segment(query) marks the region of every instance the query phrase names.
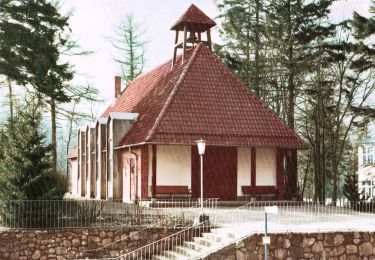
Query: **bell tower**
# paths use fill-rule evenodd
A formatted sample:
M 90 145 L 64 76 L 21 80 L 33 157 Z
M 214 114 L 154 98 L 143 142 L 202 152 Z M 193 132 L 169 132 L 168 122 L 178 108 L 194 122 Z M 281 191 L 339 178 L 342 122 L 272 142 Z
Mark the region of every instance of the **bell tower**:
M 172 66 L 176 63 L 177 49 L 182 49 L 182 61 L 185 61 L 186 50 L 193 48 L 197 44 L 201 42 L 203 43 L 211 49 L 212 47 L 210 29 L 216 25 L 216 23 L 199 9 L 193 3 L 187 10 L 177 21 L 170 29 L 175 31 L 175 42 L 174 49 Z M 182 41 L 179 42 L 179 36 L 181 32 L 183 34 Z

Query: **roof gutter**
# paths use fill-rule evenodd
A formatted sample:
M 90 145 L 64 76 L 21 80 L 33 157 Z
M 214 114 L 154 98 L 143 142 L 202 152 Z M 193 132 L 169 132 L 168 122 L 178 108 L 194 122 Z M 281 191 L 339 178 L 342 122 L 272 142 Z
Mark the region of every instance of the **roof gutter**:
M 129 148 L 142 145 L 149 144 L 145 142 L 141 142 L 141 143 L 126 145 L 118 146 L 113 149 L 117 150 L 124 149 L 126 148 Z
M 256 145 L 250 145 L 230 144 L 212 144 L 208 143 L 208 145 L 212 146 L 216 146 L 235 147 L 244 147 L 263 148 L 274 148 L 291 149 L 304 150 L 311 149 L 311 147 L 310 146 L 304 147 L 282 146 L 276 146 Z M 140 143 L 132 144 L 119 146 L 114 148 L 116 150 L 126 149 L 129 148 L 148 144 L 161 145 L 182 145 L 189 146 L 197 145 L 194 143 L 178 143 L 148 142 L 142 142 Z

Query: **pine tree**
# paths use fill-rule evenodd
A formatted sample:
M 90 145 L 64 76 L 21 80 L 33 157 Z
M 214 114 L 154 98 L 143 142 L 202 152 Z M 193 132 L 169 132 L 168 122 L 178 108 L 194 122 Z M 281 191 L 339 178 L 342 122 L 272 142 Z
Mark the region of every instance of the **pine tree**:
M 343 192 L 347 199 L 352 202 L 358 201 L 360 200 L 360 196 L 358 186 L 358 177 L 356 173 L 349 173 L 345 175 L 345 182 L 343 190 Z
M 266 87 L 262 84 L 265 76 L 266 65 L 264 64 L 265 48 L 262 44 L 264 39 L 264 12 L 263 8 L 264 0 L 249 0 L 245 1 L 239 0 L 220 0 L 217 4 L 221 13 L 219 17 L 222 19 L 222 28 L 219 33 L 225 42 L 221 45 L 215 45 L 214 49 L 229 67 L 236 72 L 245 84 L 259 96 L 266 97 Z
M 355 30 L 354 36 L 358 39 L 363 39 L 367 38 L 372 35 L 375 34 L 375 1 L 373 0 L 372 1 L 372 5 L 369 10 L 372 17 L 368 18 L 362 16 L 356 12 L 354 12 L 352 21 L 351 21 L 353 26 Z
M 9 121 L 5 126 L 2 137 L 3 141 L 3 157 L 0 161 L 0 186 L 2 190 L 0 192 L 2 199 L 10 200 L 25 199 L 29 200 L 44 199 L 61 199 L 65 191 L 66 186 L 59 182 L 60 176 L 52 170 L 51 159 L 51 148 L 45 144 L 45 134 L 40 131 L 41 117 L 40 106 L 34 101 L 29 101 L 25 107 L 18 109 L 13 121 L 13 131 L 9 127 Z
M 40 93 L 64 102 L 69 100 L 69 97 L 64 93 L 63 89 L 67 81 L 71 80 L 73 76 L 68 63 L 61 63 L 60 57 L 59 46 L 66 44 L 66 39 L 63 32 L 67 30 L 68 26 L 68 17 L 61 16 L 54 5 L 48 1 L 44 0 L 17 1 L 13 0 L 2 0 L 0 3 L 0 74 L 7 76 L 9 80 L 15 81 L 18 85 L 31 85 Z

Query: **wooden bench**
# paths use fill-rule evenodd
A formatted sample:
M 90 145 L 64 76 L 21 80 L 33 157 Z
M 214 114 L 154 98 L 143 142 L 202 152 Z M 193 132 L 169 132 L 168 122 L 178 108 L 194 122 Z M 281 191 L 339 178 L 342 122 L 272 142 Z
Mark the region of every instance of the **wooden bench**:
M 191 192 L 188 187 L 189 186 L 179 186 L 165 185 L 163 186 L 157 186 L 155 187 L 155 191 L 156 195 L 171 195 L 169 196 L 176 195 L 184 195 L 188 196 L 192 193 Z
M 250 194 L 250 195 L 254 193 L 257 194 L 276 194 L 278 190 L 277 190 L 276 186 L 254 186 L 256 187 L 248 186 L 241 186 L 242 192 L 245 194 Z

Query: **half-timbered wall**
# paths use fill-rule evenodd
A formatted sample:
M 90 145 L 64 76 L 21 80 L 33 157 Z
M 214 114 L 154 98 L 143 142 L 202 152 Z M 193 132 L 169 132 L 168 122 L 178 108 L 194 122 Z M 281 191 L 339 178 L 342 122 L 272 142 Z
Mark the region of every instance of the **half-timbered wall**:
M 259 186 L 276 186 L 276 149 L 274 148 L 257 148 L 256 151 L 256 185 Z
M 191 189 L 191 146 L 167 145 L 157 145 L 156 149 L 157 153 L 156 172 L 156 185 L 173 185 L 180 186 L 178 185 L 189 186 Z
M 242 191 L 242 186 L 249 186 L 251 182 L 251 148 L 243 147 L 239 147 L 238 149 L 237 174 L 237 196 L 242 196 L 244 195 Z

